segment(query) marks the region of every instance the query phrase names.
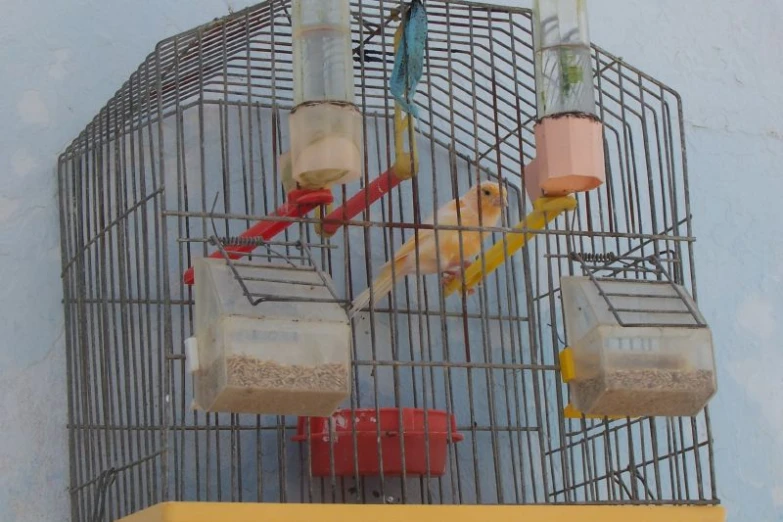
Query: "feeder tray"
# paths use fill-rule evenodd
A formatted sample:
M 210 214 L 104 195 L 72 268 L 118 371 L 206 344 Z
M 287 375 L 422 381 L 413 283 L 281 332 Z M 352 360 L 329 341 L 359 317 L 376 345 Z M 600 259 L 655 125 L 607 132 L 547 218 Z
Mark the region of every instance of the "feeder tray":
M 464 437 L 457 432 L 455 417 L 443 411 L 416 409 L 383 408 L 379 410 L 373 409 L 342 410 L 327 418 L 299 418 L 296 434 L 292 440 L 300 442 L 310 441 L 311 450 L 312 474 L 318 477 L 332 476 L 332 459 L 334 461 L 334 476 L 354 476 L 358 470 L 359 476 L 383 476 L 419 475 L 442 476 L 445 472 L 447 457 L 447 444 L 462 441 Z M 310 428 L 309 437 L 307 430 L 308 420 Z M 401 457 L 403 445 L 405 458 Z M 356 441 L 354 445 L 354 430 Z
M 199 259 L 195 261 L 196 283 L 195 298 L 196 336 L 186 344 L 195 386 L 195 406 L 206 411 L 240 413 L 290 415 L 330 415 L 350 393 L 350 367 L 351 333 L 347 315 L 335 295 L 331 280 L 313 265 L 305 266 L 293 264 L 293 259 L 313 261 L 307 246 L 299 245 L 305 257 L 279 256 L 287 263 L 265 264 L 233 261 L 221 243 L 216 242 L 225 259 Z M 269 256 L 277 253 L 270 249 Z
M 693 416 L 703 408 L 716 391 L 715 369 L 711 333 L 692 298 L 683 287 L 672 281 L 657 258 L 645 258 L 631 264 L 630 269 L 637 273 L 653 275 L 656 279 L 622 279 L 597 276 L 597 270 L 586 269 L 587 277 L 561 277 L 562 297 L 566 330 L 571 347 L 560 356 L 563 379 L 568 383 L 574 408 L 587 415 L 608 416 Z M 615 271 L 628 269 L 621 258 Z

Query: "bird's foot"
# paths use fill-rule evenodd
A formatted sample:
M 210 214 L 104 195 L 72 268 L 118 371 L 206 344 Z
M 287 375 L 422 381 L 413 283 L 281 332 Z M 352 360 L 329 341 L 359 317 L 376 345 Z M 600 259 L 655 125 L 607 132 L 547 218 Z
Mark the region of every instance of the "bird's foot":
M 460 271 L 448 270 L 450 271 L 444 271 L 443 276 L 441 280 L 441 284 L 445 287 L 449 285 L 454 281 L 458 279 L 461 279 L 461 275 Z M 475 288 L 470 288 L 466 290 L 466 295 L 473 295 L 475 292 Z
M 443 286 L 446 286 L 450 284 L 459 277 L 459 273 L 458 272 L 450 271 L 444 271 L 442 277 L 441 282 Z

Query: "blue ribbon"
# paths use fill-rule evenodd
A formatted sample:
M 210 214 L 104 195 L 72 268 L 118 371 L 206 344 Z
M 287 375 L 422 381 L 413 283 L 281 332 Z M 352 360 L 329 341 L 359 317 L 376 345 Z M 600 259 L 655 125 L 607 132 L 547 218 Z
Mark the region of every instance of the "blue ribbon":
M 418 108 L 414 105 L 412 100 L 419 82 L 423 74 L 423 67 L 427 38 L 427 13 L 422 0 L 412 0 L 409 7 L 402 20 L 403 32 L 395 58 L 395 63 L 390 82 L 390 90 L 393 96 L 403 110 L 414 117 L 418 117 Z

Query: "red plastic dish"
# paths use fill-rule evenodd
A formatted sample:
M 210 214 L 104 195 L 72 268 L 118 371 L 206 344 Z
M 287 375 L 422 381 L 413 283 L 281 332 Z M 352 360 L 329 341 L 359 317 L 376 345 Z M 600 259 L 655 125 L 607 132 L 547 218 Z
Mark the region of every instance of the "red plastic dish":
M 358 455 L 358 473 L 362 476 L 376 476 L 381 474 L 381 462 L 379 458 L 379 448 L 382 458 L 382 468 L 384 476 L 398 476 L 403 475 L 402 440 L 405 452 L 404 467 L 406 475 L 427 475 L 427 456 L 429 452 L 429 476 L 440 476 L 445 473 L 448 443 L 463 441 L 463 436 L 457 432 L 455 418 L 440 410 L 427 410 L 427 431 L 425 431 L 425 410 L 408 408 L 402 410 L 400 425 L 400 411 L 396 408 L 383 408 L 378 412 L 374 409 L 345 410 L 337 412 L 330 418 L 298 418 L 297 434 L 292 439 L 298 442 L 308 441 L 307 424 L 309 420 L 312 475 L 318 477 L 331 476 L 330 450 L 333 456 L 335 476 L 354 476 L 356 469 L 354 454 Z M 356 431 L 356 448 L 353 435 L 354 426 Z M 451 425 L 450 434 L 447 422 Z

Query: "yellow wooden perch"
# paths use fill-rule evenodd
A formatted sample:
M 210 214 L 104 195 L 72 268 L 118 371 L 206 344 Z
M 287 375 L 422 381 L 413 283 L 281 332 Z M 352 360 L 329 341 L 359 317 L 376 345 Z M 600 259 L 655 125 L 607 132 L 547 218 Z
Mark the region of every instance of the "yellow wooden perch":
M 469 290 L 494 271 L 509 257 L 519 250 L 535 235 L 531 232 L 510 232 L 506 235 L 505 242 L 501 240 L 484 253 L 484 264 L 480 258 L 473 262 L 465 271 L 464 285 L 465 290 Z M 533 211 L 523 220 L 513 228 L 520 230 L 540 230 L 562 213 L 576 208 L 576 199 L 570 196 L 562 196 L 558 197 L 542 197 L 533 202 Z M 446 297 L 460 290 L 461 280 L 457 278 L 445 286 L 444 293 Z

